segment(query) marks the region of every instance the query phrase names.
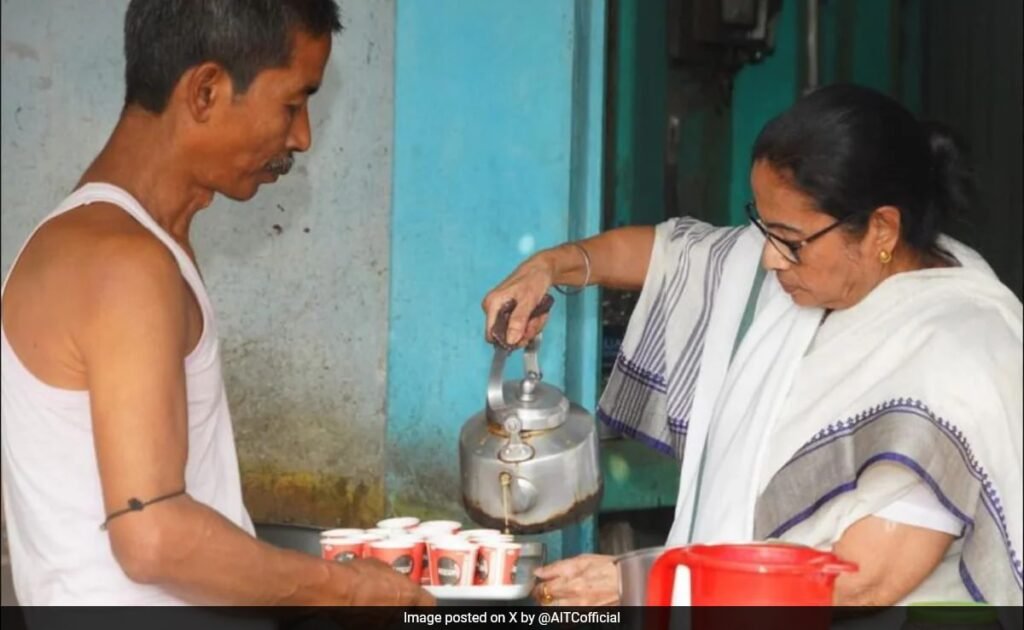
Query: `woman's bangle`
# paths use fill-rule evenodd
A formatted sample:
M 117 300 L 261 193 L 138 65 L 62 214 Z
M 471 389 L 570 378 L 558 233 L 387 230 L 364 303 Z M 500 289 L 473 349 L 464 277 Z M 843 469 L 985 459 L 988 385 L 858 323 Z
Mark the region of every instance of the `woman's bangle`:
M 570 244 L 577 248 L 583 256 L 585 267 L 585 278 L 583 282 L 580 286 L 574 287 L 567 289 L 557 285 L 553 288 L 564 295 L 574 295 L 583 291 L 588 285 L 591 278 L 592 268 L 590 256 L 586 249 L 577 242 L 571 242 Z

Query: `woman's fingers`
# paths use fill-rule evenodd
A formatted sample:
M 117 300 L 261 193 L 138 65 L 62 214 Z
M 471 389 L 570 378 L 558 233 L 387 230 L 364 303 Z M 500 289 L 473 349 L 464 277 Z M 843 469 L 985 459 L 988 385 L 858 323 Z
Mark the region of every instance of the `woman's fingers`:
M 543 265 L 525 263 L 499 285 L 487 294 L 482 304 L 485 315 L 485 339 L 490 342 L 498 341 L 513 348 L 530 339 L 531 314 L 546 294 L 551 285 L 551 272 Z M 503 339 L 494 340 L 495 327 L 504 308 L 513 301 L 515 304 L 509 318 Z
M 536 304 L 531 304 L 528 297 L 522 297 L 516 301 L 516 305 L 510 316 L 504 342 L 513 347 L 518 346 L 523 339 L 526 322 L 530 313 Z
M 521 345 L 524 345 L 536 337 L 546 325 L 550 316 L 550 312 L 530 320 L 527 322 L 526 331 L 523 336 Z
M 521 292 L 501 291 L 490 294 L 485 302 L 486 324 L 485 338 L 490 342 L 495 342 L 508 347 L 516 347 L 523 339 L 524 330 L 530 314 L 536 306 L 538 300 L 527 294 Z
M 576 595 L 567 589 L 568 580 L 563 577 L 557 577 L 542 581 L 533 589 L 533 596 L 535 600 L 543 605 L 564 605 L 560 602 L 567 597 Z
M 579 572 L 575 565 L 578 565 L 578 558 L 569 558 L 552 563 L 538 568 L 534 571 L 534 575 L 541 580 L 550 580 L 555 578 L 572 576 Z
M 567 578 L 561 577 L 548 581 L 547 593 L 561 606 L 561 602 L 567 599 L 579 597 L 583 594 L 580 589 L 581 581 L 577 578 Z
M 482 304 L 482 307 L 485 313 L 485 340 L 488 342 L 493 342 L 492 333 L 499 314 L 503 306 L 508 302 L 510 298 L 506 297 L 504 292 L 500 288 L 492 291 L 486 296 Z
M 619 601 L 619 575 L 612 556 L 586 555 L 559 561 L 535 571 L 535 575 L 543 581 L 534 589 L 534 598 L 543 604 L 563 606 L 580 605 L 609 605 Z
M 618 601 L 618 593 L 617 584 L 611 585 L 605 582 L 595 582 L 584 575 L 570 578 L 559 577 L 544 582 L 535 589 L 535 597 L 539 602 L 550 605 L 563 606 L 606 605 Z

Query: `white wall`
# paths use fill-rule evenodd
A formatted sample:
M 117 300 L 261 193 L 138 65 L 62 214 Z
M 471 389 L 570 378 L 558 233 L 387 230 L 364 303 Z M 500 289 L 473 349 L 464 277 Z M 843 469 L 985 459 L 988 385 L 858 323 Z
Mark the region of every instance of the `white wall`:
M 243 205 L 219 199 L 197 219 L 192 231 L 199 261 L 218 312 L 228 387 L 253 516 L 325 521 L 370 518 L 382 508 L 382 484 L 391 176 L 394 7 L 392 0 L 342 0 L 344 32 L 337 38 L 322 90 L 312 101 L 314 147 L 299 159 L 293 173 Z M 5 275 L 17 250 L 35 223 L 65 196 L 113 129 L 123 98 L 123 0 L 4 0 L 2 20 L 2 268 Z

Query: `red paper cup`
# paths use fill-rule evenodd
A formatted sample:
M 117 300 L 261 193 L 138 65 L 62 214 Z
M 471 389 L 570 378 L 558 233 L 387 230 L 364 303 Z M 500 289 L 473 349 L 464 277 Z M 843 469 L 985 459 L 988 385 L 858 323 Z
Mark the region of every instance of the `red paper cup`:
M 446 534 L 453 534 L 459 531 L 462 525 L 460 522 L 449 520 L 433 520 L 420 523 L 416 528 L 420 533 L 427 534 L 441 533 Z
M 377 528 L 387 530 L 410 530 L 420 524 L 420 519 L 413 517 L 398 517 L 382 520 L 377 523 Z
M 517 543 L 492 540 L 484 540 L 480 544 L 474 583 L 478 585 L 510 585 L 515 583 L 515 572 L 522 545 Z
M 384 537 L 376 534 L 368 533 L 365 533 L 350 537 L 364 543 L 362 557 L 366 558 L 370 557 L 370 543 L 381 541 L 387 539 Z
M 323 538 L 320 542 L 321 546 L 322 558 L 326 560 L 340 563 L 354 560 L 363 556 L 364 547 L 365 541 L 355 538 Z
M 414 558 L 419 558 L 420 570 L 416 573 L 419 583 L 425 585 L 430 585 L 429 554 L 427 544 L 427 536 L 419 532 L 417 528 L 406 534 L 398 534 L 391 539 L 408 540 L 413 541 L 416 546 L 414 553 Z
M 369 552 L 368 557 L 377 559 L 386 564 L 402 575 L 406 575 L 413 581 L 419 583 L 421 577 L 422 557 L 423 549 L 421 541 L 409 538 L 375 541 L 368 544 Z
M 386 529 L 380 528 L 367 529 L 365 533 L 371 535 L 377 536 L 377 539 L 385 539 L 390 538 L 393 534 L 398 533 L 404 533 L 405 530 Z
M 421 566 L 420 581 L 420 585 L 431 585 L 431 577 L 429 545 L 425 542 L 424 543 Z
M 429 557 L 431 584 L 438 586 L 472 585 L 474 580 L 476 565 L 476 560 L 479 546 L 464 539 L 456 537 L 448 537 L 431 540 L 427 543 Z
M 341 528 L 337 529 L 331 529 L 323 531 L 320 533 L 321 538 L 342 538 L 358 536 L 366 532 L 365 530 L 357 528 Z
M 489 536 L 494 536 L 501 535 L 500 530 L 494 529 L 471 529 L 459 531 L 457 535 L 468 540 Z
M 479 544 L 486 542 L 498 543 L 499 542 L 512 543 L 516 541 L 514 535 L 508 534 L 498 534 L 486 534 L 470 536 L 468 539 L 472 542 Z
M 407 541 L 414 545 L 413 556 L 414 568 L 409 574 L 412 581 L 423 584 L 424 583 L 429 584 L 429 570 L 427 567 L 429 563 L 427 549 L 427 544 L 423 537 L 411 534 L 397 537 L 389 540 Z

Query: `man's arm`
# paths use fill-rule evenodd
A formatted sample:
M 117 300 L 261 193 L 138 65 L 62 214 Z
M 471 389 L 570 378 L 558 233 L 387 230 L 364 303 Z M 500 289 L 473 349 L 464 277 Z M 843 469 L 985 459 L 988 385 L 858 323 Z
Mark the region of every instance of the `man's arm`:
M 184 359 L 189 351 L 187 309 L 191 297 L 175 261 L 166 248 L 151 239 L 132 236 L 110 239 L 99 245 L 95 264 L 86 271 L 87 306 L 74 337 L 86 364 L 96 449 L 106 514 L 123 509 L 132 497 L 144 501 L 185 488 L 184 474 L 188 449 L 188 425 Z M 361 561 L 340 565 L 259 542 L 212 509 L 184 495 L 111 520 L 108 529 L 113 552 L 128 577 L 138 582 L 159 584 L 195 603 L 308 605 L 313 604 L 428 604 L 430 596 L 403 576 L 376 561 Z

